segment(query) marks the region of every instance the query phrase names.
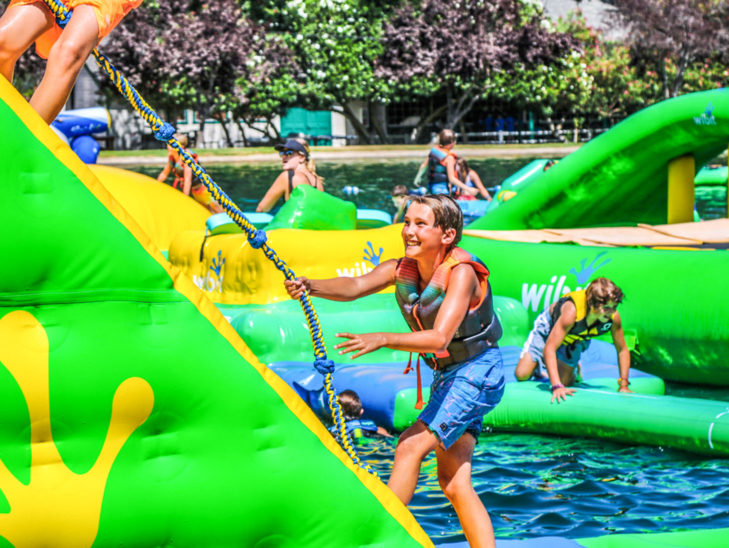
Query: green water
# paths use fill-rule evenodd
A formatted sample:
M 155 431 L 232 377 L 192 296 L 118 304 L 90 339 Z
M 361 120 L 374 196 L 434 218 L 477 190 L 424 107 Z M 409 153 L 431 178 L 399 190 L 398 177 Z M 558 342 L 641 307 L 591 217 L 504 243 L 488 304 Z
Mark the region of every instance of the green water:
M 359 208 L 379 209 L 394 213 L 390 195 L 392 188 L 398 184 L 403 184 L 410 188 L 414 187 L 412 183 L 421 162 L 416 160 L 371 162 L 358 160 L 342 162 L 321 162 L 316 164 L 317 173 L 324 177 L 325 190 L 340 198 L 348 199 L 356 203 Z M 281 173 L 280 162 L 272 157 L 272 163 L 250 164 L 212 164 L 205 167 L 210 175 L 243 211 L 252 211 L 274 180 Z M 500 184 L 502 180 L 536 158 L 513 159 L 482 159 L 469 161 L 469 165 L 478 172 L 486 188 Z M 136 166 L 129 169 L 155 177 L 160 172 L 160 167 Z M 344 190 L 346 186 L 356 186 L 361 191 L 355 196 L 346 196 Z
M 420 164 L 417 160 L 370 161 L 354 160 L 355 161 L 317 162 L 317 173 L 324 177 L 325 190 L 336 196 L 353 201 L 358 207 L 385 210 L 392 214 L 395 210 L 390 199 L 390 192 L 395 185 L 403 184 L 412 189 L 412 182 Z M 243 211 L 254 211 L 258 202 L 281 171 L 278 159 L 273 156 L 270 163 L 223 164 L 212 164 L 205 167 L 210 175 Z M 507 177 L 537 158 L 533 156 L 513 159 L 491 158 L 469 160 L 470 166 L 477 171 L 487 188 L 499 185 Z M 696 207 L 701 218 L 706 220 L 727 216 L 727 200 L 726 187 L 719 186 L 703 187 L 696 188 Z M 156 177 L 162 168 L 146 166 L 132 166 L 131 170 Z M 360 192 L 354 196 L 345 194 L 344 189 L 349 186 L 356 186 Z

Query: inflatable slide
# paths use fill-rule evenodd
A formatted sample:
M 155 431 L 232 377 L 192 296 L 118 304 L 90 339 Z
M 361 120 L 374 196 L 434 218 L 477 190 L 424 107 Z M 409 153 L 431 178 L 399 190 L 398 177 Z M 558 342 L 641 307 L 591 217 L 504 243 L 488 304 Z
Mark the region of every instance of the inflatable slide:
M 42 121 L 7 81 L 0 77 L 0 122 L 5 137 L 2 170 L 6 193 L 0 207 L 3 238 L 0 247 L 0 418 L 0 536 L 8 546 L 261 546 L 429 546 L 433 545 L 409 512 L 377 478 L 354 466 L 316 417 L 285 383 L 261 364 L 204 294 L 165 260 L 158 247 L 82 161 Z
M 729 87 L 716 90 L 689 94 L 658 103 L 634 114 L 541 173 L 515 195 L 469 226 L 473 229 L 569 228 L 580 227 L 634 225 L 638 223 L 661 224 L 668 222 L 667 215 L 668 194 L 667 185 L 669 166 L 674 160 L 692 158 L 690 180 L 702 166 L 727 149 L 729 141 Z

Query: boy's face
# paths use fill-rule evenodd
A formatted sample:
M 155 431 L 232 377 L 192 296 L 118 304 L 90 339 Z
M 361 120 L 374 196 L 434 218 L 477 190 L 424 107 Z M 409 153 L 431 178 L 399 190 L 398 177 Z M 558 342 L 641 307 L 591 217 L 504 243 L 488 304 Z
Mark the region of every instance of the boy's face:
M 611 300 L 604 304 L 599 304 L 595 306 L 591 307 L 591 311 L 597 316 L 599 321 L 604 322 L 608 322 L 615 313 L 619 304 L 612 300 Z
M 449 229 L 445 231 L 440 227 L 436 227 L 434 213 L 429 206 L 419 203 L 412 203 L 407 210 L 404 219 L 404 225 L 402 231 L 402 236 L 405 247 L 405 256 L 412 258 L 422 258 L 432 255 L 435 259 L 435 255 L 452 242 L 455 236 L 455 229 Z

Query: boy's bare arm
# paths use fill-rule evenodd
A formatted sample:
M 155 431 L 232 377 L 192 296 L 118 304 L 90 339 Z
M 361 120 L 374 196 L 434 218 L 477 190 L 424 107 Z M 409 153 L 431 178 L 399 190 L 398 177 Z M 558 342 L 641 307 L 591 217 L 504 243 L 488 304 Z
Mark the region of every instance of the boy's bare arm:
M 288 293 L 293 298 L 298 300 L 306 289 L 310 295 L 337 301 L 350 301 L 380 291 L 394 283 L 395 271 L 397 264 L 396 260 L 392 259 L 382 263 L 370 272 L 364 275 L 356 277 L 342 277 L 327 279 L 314 280 L 304 277 L 300 277 L 295 280 L 285 280 L 284 284 Z
M 349 339 L 334 346 L 335 349 L 341 349 L 340 354 L 355 352 L 351 357 L 355 358 L 383 347 L 400 350 L 423 353 L 433 353 L 445 350 L 449 344 L 454 334 L 464 318 L 478 286 L 478 282 L 475 273 L 469 265 L 460 265 L 454 268 L 444 300 L 441 306 L 432 329 L 405 333 L 367 333 L 363 334 L 337 333 L 337 336 Z
M 168 176 L 170 172 L 170 166 L 169 161 L 157 177 L 157 181 L 162 182 L 164 182 Z
M 562 384 L 559 374 L 556 352 L 558 348 L 563 342 L 567 334 L 574 325 L 576 318 L 576 308 L 571 302 L 567 302 L 562 306 L 560 317 L 556 320 L 552 329 L 545 343 L 543 354 L 549 377 L 551 386 L 558 386 Z M 574 394 L 574 389 L 562 387 L 552 391 L 552 402 L 556 398 L 559 403 L 562 400 L 566 400 L 565 396 Z
M 626 344 L 620 316 L 617 311 L 613 317 L 613 324 L 611 328 L 611 334 L 618 356 L 618 362 L 620 374 L 620 383 L 619 392 L 631 392 L 628 387 L 628 382 L 630 366 L 630 352 Z

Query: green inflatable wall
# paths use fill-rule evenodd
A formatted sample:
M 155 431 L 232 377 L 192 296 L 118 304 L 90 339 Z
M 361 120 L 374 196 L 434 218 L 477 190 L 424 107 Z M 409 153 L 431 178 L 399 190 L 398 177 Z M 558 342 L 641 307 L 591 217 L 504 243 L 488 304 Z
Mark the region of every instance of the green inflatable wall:
M 380 481 L 353 465 L 302 401 L 277 377 L 262 366 L 211 303 L 189 280 L 168 264 L 159 251 L 95 177 L 30 108 L 25 100 L 0 76 L 0 122 L 4 134 L 1 172 L 4 191 L 0 214 L 4 237 L 0 242 L 0 422 L 0 538 L 15 546 L 292 546 L 428 546 L 433 545 L 404 507 Z
M 248 305 L 240 306 L 218 305 L 239 334 L 245 335 L 251 349 L 260 360 L 267 364 L 280 361 L 312 361 L 311 339 L 305 318 L 297 301 L 289 300 L 263 305 Z M 312 297 L 312 303 L 316 310 L 323 329 L 324 342 L 329 349 L 342 340 L 334 336 L 338 332 L 364 333 L 369 332 L 409 332 L 410 330 L 397 305 L 394 293 L 380 293 L 358 299 L 356 303 L 331 301 Z M 525 310 L 516 300 L 494 295 L 494 306 L 503 326 L 503 335 L 499 342 L 500 346 L 521 346 L 530 328 Z M 409 353 L 383 348 L 354 360 L 349 359 L 351 355 L 341 356 L 333 354 L 335 362 L 358 363 L 387 363 L 407 361 Z
M 612 279 L 626 294 L 620 310 L 628 344 L 632 349 L 632 362 L 634 366 L 665 379 L 697 384 L 729 385 L 729 371 L 726 358 L 729 353 L 726 319 L 729 315 L 729 299 L 725 298 L 726 274 L 729 270 L 729 253 L 725 250 L 696 251 L 629 248 L 594 247 L 560 244 L 507 242 L 464 236 L 461 246 L 489 264 L 493 293 L 516 299 L 526 308 L 532 322 L 544 307 L 556 301 L 563 292 L 586 287 L 592 279 L 602 276 Z
M 292 228 L 316 230 L 355 230 L 357 222 L 357 215 L 355 203 L 343 200 L 325 192 L 321 192 L 309 185 L 302 184 L 294 189 L 290 197 L 276 214 L 266 228 L 266 230 L 281 228 Z

